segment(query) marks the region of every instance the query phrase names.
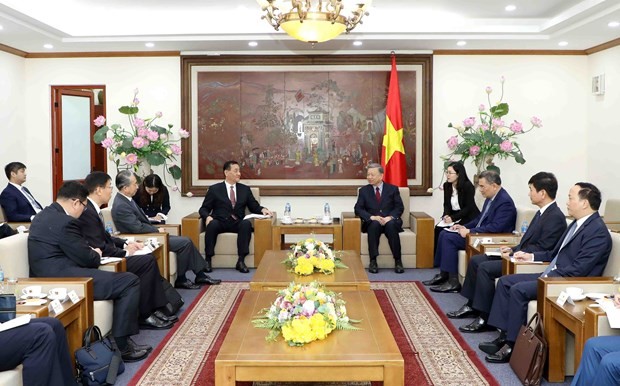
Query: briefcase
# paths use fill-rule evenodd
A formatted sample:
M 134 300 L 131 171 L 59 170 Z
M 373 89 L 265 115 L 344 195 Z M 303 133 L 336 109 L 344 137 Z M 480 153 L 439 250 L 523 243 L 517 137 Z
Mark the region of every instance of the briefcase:
M 526 326 L 522 326 L 516 339 L 510 360 L 510 365 L 514 372 L 523 384 L 527 386 L 537 386 L 541 384 L 542 374 L 547 355 L 547 342 L 544 336 L 544 332 L 541 319 L 539 313 L 535 313 Z
M 3 323 L 16 317 L 16 299 L 15 295 L 9 294 L 0 294 L 0 323 Z

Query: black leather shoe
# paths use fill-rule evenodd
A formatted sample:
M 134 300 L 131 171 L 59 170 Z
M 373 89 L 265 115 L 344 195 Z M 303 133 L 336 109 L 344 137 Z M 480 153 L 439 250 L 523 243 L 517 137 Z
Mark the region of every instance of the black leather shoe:
M 248 268 L 243 261 L 238 261 L 236 264 L 235 269 L 240 272 L 243 273 L 249 273 L 249 269 Z
M 395 273 L 400 274 L 404 273 L 404 268 L 402 262 L 402 260 L 398 259 L 399 260 L 395 260 Z
M 154 330 L 169 329 L 173 326 L 173 323 L 169 321 L 165 321 L 158 318 L 153 314 L 145 319 L 140 321 L 139 325 L 140 329 L 150 329 Z
M 429 286 L 434 285 L 438 285 L 442 284 L 448 280 L 448 277 L 440 274 L 436 274 L 432 279 L 425 281 L 421 282 L 425 285 Z
M 212 278 L 208 275 L 207 275 L 203 272 L 201 272 L 197 274 L 195 281 L 196 284 L 201 284 L 216 285 L 221 283 L 221 280 Z
M 510 359 L 512 352 L 512 348 L 509 344 L 504 344 L 499 351 L 498 351 L 494 354 L 487 355 L 485 358 L 486 361 L 490 363 L 508 363 Z
M 145 352 L 149 353 L 152 351 L 152 347 L 149 345 L 140 345 L 135 342 L 130 336 L 127 341 L 128 346 L 134 351 L 147 351 Z
M 455 311 L 451 311 L 446 313 L 447 317 L 453 319 L 459 319 L 464 318 L 475 315 L 476 311 L 471 307 L 466 304 L 465 303 L 462 307 Z
M 500 333 L 499 337 L 492 341 L 488 342 L 483 342 L 478 345 L 478 348 L 482 351 L 486 353 L 491 355 L 496 353 L 497 352 L 505 345 L 506 341 L 506 336 L 504 333 Z
M 453 280 L 454 279 L 451 279 L 438 286 L 432 287 L 429 289 L 434 292 L 445 293 L 451 293 L 460 292 L 461 288 L 461 286 L 457 279 Z
M 121 356 L 123 361 L 128 363 L 131 362 L 135 362 L 140 361 L 144 359 L 148 356 L 148 352 L 145 350 L 137 350 L 133 348 L 128 344 L 127 348 L 121 352 Z
M 169 322 L 174 323 L 178 321 L 178 317 L 175 315 L 169 316 L 167 315 L 163 312 L 159 310 L 157 310 L 152 314 L 155 316 L 160 320 Z
M 466 333 L 477 333 L 492 330 L 492 328 L 488 326 L 487 322 L 481 317 L 479 317 L 475 319 L 475 320 L 468 324 L 459 327 L 459 331 Z
M 196 289 L 200 289 L 200 286 L 190 281 L 189 279 L 185 278 L 185 280 L 177 280 L 175 283 L 175 288 L 186 289 L 192 289 L 192 290 Z
M 205 272 L 209 273 L 213 272 L 212 271 L 211 257 L 207 257 L 205 260 Z
M 369 273 L 373 273 L 374 274 L 378 273 L 378 267 L 376 259 L 371 259 L 369 263 L 368 269 Z

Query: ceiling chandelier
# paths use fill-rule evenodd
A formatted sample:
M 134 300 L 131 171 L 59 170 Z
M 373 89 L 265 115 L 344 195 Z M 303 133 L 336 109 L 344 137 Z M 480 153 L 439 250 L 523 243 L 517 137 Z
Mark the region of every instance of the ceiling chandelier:
M 257 0 L 264 13 L 262 17 L 277 31 L 280 27 L 289 35 L 296 39 L 313 44 L 330 40 L 338 36 L 344 32 L 348 33 L 355 28 L 358 24 L 362 24 L 362 17 L 368 15 L 367 8 L 371 5 L 371 0 Z M 348 17 L 344 13 L 348 11 Z

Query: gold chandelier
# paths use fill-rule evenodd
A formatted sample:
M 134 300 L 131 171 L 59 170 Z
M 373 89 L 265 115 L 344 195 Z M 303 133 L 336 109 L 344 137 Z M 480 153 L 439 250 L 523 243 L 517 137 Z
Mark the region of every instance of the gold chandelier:
M 338 36 L 344 32 L 348 33 L 355 28 L 358 24 L 362 24 L 362 17 L 368 15 L 367 9 L 370 5 L 372 0 L 257 0 L 262 9 L 265 13 L 262 17 L 277 31 L 280 27 L 289 35 L 296 39 L 313 44 L 330 40 Z M 344 11 L 348 11 L 348 7 L 355 8 L 350 11 L 349 16 L 344 16 Z

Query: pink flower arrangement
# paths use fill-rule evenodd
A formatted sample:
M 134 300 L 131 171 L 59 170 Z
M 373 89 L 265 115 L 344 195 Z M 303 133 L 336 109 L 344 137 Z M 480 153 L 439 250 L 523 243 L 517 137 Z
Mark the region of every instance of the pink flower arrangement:
M 505 158 L 513 157 L 518 164 L 526 163 L 515 136 L 526 134 L 533 129 L 542 127 L 542 120 L 535 116 L 530 119 L 531 126 L 528 130 L 524 130 L 523 124 L 515 119 L 508 127 L 503 119 L 509 112 L 509 105 L 503 101 L 505 78 L 500 77 L 501 93 L 500 101 L 494 105 L 491 104 L 491 96 L 493 89 L 489 86 L 485 88 L 489 109 L 483 104 L 478 105 L 478 117 L 469 117 L 463 120 L 463 126 L 453 126 L 451 122 L 448 126 L 456 129 L 457 134 L 449 137 L 446 142 L 450 153 L 441 157 L 445 165 L 457 159 L 459 155 L 461 160 L 472 158 L 479 174 L 483 169 L 500 171 L 493 161 L 494 157 Z
M 139 110 L 138 106 L 140 102 L 137 97 L 138 89 L 135 89 L 131 105 L 119 107 L 119 112 L 128 116 L 129 129 L 125 129 L 119 124 L 107 125 L 105 116 L 98 116 L 93 122 L 99 128 L 93 138 L 96 144 L 100 144 L 109 152 L 110 158 L 116 163 L 117 169 L 132 169 L 137 171 L 140 165 L 145 162 L 153 166 L 163 165 L 164 170 L 172 176 L 175 185 L 177 180 L 181 178 L 181 169 L 175 162 L 178 156 L 182 154 L 182 149 L 178 144 L 181 140 L 189 137 L 190 133 L 182 128 L 178 132 L 177 140 L 172 130 L 173 125 L 168 124 L 167 127 L 158 126 L 155 121 L 163 116 L 161 111 L 156 112 L 153 118 L 142 118 L 137 116 Z M 166 182 L 166 172 L 163 176 Z

